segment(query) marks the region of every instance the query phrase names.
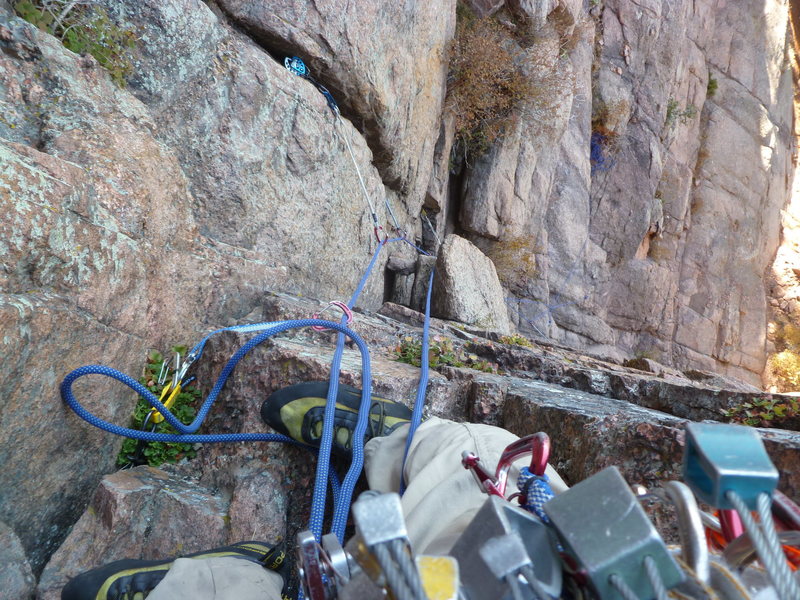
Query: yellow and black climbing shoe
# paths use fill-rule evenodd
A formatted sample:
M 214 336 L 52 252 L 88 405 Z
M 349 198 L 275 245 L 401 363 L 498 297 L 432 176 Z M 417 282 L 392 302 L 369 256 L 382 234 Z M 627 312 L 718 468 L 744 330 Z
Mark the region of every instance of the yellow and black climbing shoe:
M 62 590 L 61 600 L 143 600 L 163 579 L 174 562 L 174 558 L 165 560 L 150 560 L 122 559 L 80 574 L 70 580 Z M 285 562 L 285 551 L 282 544 L 272 545 L 257 541 L 246 541 L 231 545 L 186 555 L 179 558 L 205 559 L 219 557 L 233 557 L 260 563 L 266 568 L 281 572 Z
M 329 382 L 305 382 L 286 387 L 271 394 L 261 407 L 261 418 L 273 429 L 296 440 L 312 446 L 319 447 L 322 434 L 324 413 Z M 352 451 L 353 434 L 358 418 L 358 411 L 361 401 L 361 390 L 351 386 L 339 384 L 334 415 L 334 436 L 332 449 L 338 454 L 348 457 Z M 371 399 L 368 424 L 364 440 L 365 444 L 370 438 L 388 435 L 401 425 L 410 422 L 412 411 L 403 404 L 373 395 Z

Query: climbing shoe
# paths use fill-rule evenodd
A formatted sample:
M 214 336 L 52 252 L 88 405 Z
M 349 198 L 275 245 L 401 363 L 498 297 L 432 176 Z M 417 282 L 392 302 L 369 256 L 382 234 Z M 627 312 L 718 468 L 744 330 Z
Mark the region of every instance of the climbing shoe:
M 261 418 L 273 429 L 296 440 L 312 446 L 319 447 L 322 434 L 324 414 L 329 382 L 305 382 L 286 387 L 271 394 L 261 407 Z M 350 456 L 352 449 L 353 433 L 357 423 L 362 391 L 354 387 L 341 384 L 338 387 L 334 417 L 334 430 L 333 451 L 343 456 Z M 412 411 L 403 404 L 373 395 L 371 399 L 368 424 L 364 441 L 377 437 L 388 435 L 398 427 L 411 421 Z
M 61 600 L 143 600 L 163 580 L 175 559 L 153 560 L 122 559 L 80 574 L 70 580 L 62 590 Z M 180 558 L 204 559 L 219 557 L 233 557 L 260 563 L 266 568 L 281 572 L 285 561 L 286 554 L 282 544 L 272 545 L 256 541 L 246 541 L 227 546 L 186 555 Z

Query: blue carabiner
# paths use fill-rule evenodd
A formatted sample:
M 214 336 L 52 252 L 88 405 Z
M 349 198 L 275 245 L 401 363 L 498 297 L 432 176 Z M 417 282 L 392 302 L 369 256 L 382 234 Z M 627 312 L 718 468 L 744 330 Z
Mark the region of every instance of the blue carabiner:
M 302 60 L 298 57 L 286 57 L 284 61 L 284 65 L 288 70 L 296 75 L 303 77 L 308 77 L 308 70 L 306 66 Z

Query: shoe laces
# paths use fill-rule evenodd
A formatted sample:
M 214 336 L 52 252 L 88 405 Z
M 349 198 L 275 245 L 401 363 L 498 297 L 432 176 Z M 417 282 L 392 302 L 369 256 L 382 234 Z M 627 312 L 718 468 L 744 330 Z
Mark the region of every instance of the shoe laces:
M 383 435 L 386 417 L 386 412 L 383 403 L 375 401 L 371 405 L 368 414 L 368 440 Z M 353 429 L 346 426 L 334 426 L 334 441 L 340 444 L 344 449 L 349 450 L 351 449 L 353 434 Z M 323 421 L 321 418 L 312 424 L 312 433 L 316 439 L 321 438 L 322 432 Z M 340 434 L 342 430 L 347 431 L 347 439 L 343 441 L 340 440 Z
M 383 403 L 374 401 L 370 407 L 368 415 L 369 417 L 369 435 L 370 439 L 381 436 L 384 428 L 386 415 L 385 409 Z M 374 408 L 378 408 L 377 412 L 378 416 L 377 425 L 373 420 Z

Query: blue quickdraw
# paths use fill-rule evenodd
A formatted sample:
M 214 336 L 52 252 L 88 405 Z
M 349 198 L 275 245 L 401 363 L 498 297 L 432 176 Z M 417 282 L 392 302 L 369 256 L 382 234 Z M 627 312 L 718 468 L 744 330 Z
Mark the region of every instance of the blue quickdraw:
M 307 80 L 315 86 L 318 90 L 326 99 L 328 106 L 335 116 L 340 116 L 340 111 L 338 106 L 332 95 L 326 87 L 312 77 L 304 62 L 298 57 L 286 57 L 284 61 L 284 65 L 290 72 Z
M 284 61 L 284 65 L 288 70 L 296 75 L 303 77 L 308 76 L 308 70 L 306 66 L 302 60 L 298 57 L 286 57 Z

